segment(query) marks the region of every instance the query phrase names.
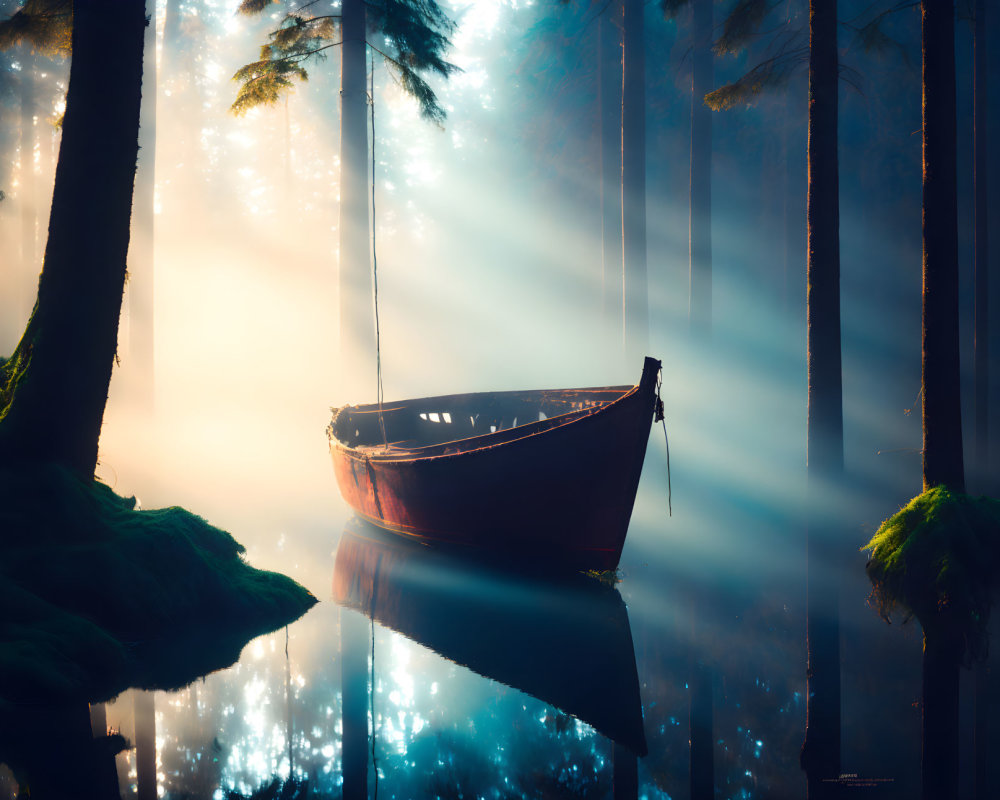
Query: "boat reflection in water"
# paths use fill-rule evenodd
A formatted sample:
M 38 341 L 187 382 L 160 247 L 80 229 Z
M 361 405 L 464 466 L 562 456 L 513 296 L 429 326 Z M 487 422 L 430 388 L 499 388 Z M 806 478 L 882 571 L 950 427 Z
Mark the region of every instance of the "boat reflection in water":
M 618 590 L 580 573 L 554 578 L 503 572 L 387 534 L 365 522 L 355 520 L 348 524 L 337 550 L 333 583 L 333 599 L 476 673 L 534 696 L 583 722 L 616 743 L 616 782 L 621 779 L 618 761 L 629 754 L 633 773 L 636 757 L 647 754 L 635 657 L 627 610 Z M 345 735 L 349 716 L 345 697 Z M 348 754 L 345 740 L 345 782 Z

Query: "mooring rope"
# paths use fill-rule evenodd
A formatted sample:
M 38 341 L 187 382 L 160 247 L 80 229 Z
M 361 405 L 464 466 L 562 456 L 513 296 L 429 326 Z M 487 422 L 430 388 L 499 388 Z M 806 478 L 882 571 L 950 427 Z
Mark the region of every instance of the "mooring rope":
M 667 480 L 668 484 L 668 514 L 672 517 L 672 496 L 669 443 L 665 421 L 664 405 L 661 397 L 662 377 L 662 366 L 657 376 L 656 395 L 655 420 L 662 423 L 664 433 L 666 449 Z
M 376 344 L 377 389 L 378 416 L 385 450 L 388 450 L 388 445 L 383 413 L 383 390 L 380 348 L 380 328 L 378 306 L 377 256 L 376 241 L 376 207 L 375 203 L 376 173 L 375 101 L 374 96 L 374 53 L 369 47 L 369 54 L 371 69 L 369 77 L 370 87 L 369 99 L 371 127 L 371 200 L 372 222 L 371 228 L 373 277 L 374 304 Z

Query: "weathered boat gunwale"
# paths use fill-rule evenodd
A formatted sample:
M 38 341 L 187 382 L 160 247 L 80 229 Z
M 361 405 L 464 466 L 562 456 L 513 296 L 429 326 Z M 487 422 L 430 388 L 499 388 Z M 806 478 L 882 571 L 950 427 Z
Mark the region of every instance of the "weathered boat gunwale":
M 565 392 L 590 392 L 605 391 L 619 393 L 618 397 L 600 405 L 576 410 L 510 428 L 413 448 L 396 447 L 390 443 L 387 450 L 385 444 L 360 445 L 347 445 L 331 436 L 331 441 L 337 450 L 356 460 L 384 463 L 414 462 L 467 456 L 477 452 L 520 442 L 531 437 L 548 433 L 566 425 L 580 422 L 589 417 L 611 411 L 639 391 L 640 386 L 631 386 L 590 388 L 578 390 L 561 390 Z M 337 415 L 344 412 L 353 413 L 378 413 L 376 405 L 374 412 L 365 406 L 358 407 L 346 406 L 336 410 L 331 429 L 335 423 Z M 474 394 L 442 396 L 442 403 L 445 398 L 468 398 L 502 393 L 478 393 Z M 536 393 L 531 392 L 512 392 L 508 394 L 522 396 Z M 449 452 L 429 452 L 446 448 L 458 448 Z M 550 390 L 541 390 L 538 395 Z M 424 398 L 431 401 L 439 398 Z
M 355 513 L 379 527 L 413 540 L 462 548 L 484 549 L 516 559 L 527 556 L 563 569 L 614 569 L 620 559 L 637 490 L 656 402 L 659 361 L 647 357 L 637 386 L 453 395 L 383 405 L 386 437 L 398 446 L 386 450 L 377 405 L 339 408 L 327 429 L 334 470 L 342 496 Z M 440 438 L 471 430 L 484 431 L 487 425 L 494 430 L 444 441 Z M 518 425 L 522 417 L 533 421 Z

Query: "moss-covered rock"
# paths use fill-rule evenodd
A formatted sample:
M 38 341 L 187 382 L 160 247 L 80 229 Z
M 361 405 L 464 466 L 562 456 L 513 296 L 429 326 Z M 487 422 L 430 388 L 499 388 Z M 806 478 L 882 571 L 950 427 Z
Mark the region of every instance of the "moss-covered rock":
M 953 492 L 939 486 L 924 492 L 883 523 L 864 549 L 872 552 L 866 571 L 873 584 L 871 599 L 879 614 L 888 621 L 896 610 L 903 612 L 904 619 L 915 616 L 926 632 L 929 627 L 946 624 L 963 640 L 966 658 L 976 658 L 982 654 L 986 644 L 986 631 L 993 592 L 998 584 L 1000 564 L 1000 501 L 986 497 L 975 497 Z
M 253 568 L 244 561 L 244 548 L 231 536 L 181 508 L 136 511 L 134 499 L 122 498 L 102 483 L 81 481 L 68 469 L 47 465 L 14 472 L 0 471 L 0 673 L 0 713 L 7 704 L 95 701 L 110 698 L 129 686 L 168 689 L 186 685 L 201 674 L 233 664 L 247 640 L 295 620 L 317 601 L 308 591 L 286 576 Z

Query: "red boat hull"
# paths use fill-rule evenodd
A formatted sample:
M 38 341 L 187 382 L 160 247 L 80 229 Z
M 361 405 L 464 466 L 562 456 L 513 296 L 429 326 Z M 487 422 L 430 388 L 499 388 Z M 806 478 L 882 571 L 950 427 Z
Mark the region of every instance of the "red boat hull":
M 628 528 L 654 412 L 655 384 L 660 362 L 647 357 L 640 385 L 621 392 L 617 399 L 594 408 L 503 431 L 451 443 L 450 447 L 421 448 L 423 452 L 352 446 L 330 439 L 335 476 L 344 499 L 360 516 L 385 529 L 431 543 L 491 550 L 519 559 L 551 561 L 575 569 L 614 569 L 618 564 Z M 578 390 L 589 395 L 602 390 Z

